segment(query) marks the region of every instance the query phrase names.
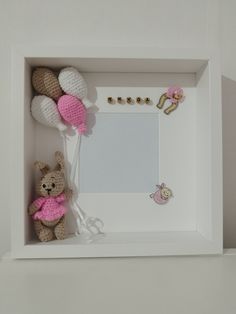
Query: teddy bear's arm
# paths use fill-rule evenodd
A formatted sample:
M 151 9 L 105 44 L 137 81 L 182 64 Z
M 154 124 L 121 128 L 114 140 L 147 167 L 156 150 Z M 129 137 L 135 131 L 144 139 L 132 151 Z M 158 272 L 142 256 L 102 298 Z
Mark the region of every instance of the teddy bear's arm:
M 37 199 L 30 205 L 28 210 L 30 215 L 34 214 L 34 213 L 40 209 L 45 202 L 47 200 L 43 197 L 41 197 Z
M 70 200 L 72 198 L 73 194 L 73 190 L 69 188 L 65 190 L 65 194 L 66 200 Z
M 71 189 L 67 189 L 66 191 L 65 189 L 65 192 L 61 194 L 57 197 L 56 196 L 56 201 L 59 203 L 64 202 L 62 201 L 68 200 L 72 197 L 72 193 L 73 193 Z
M 60 195 L 56 197 L 56 201 L 59 203 L 60 203 L 66 200 L 66 198 L 65 193 L 61 193 Z
M 36 204 L 32 203 L 31 204 L 28 209 L 28 213 L 31 215 L 33 215 L 37 210 L 38 212 L 38 208 L 34 205 Z

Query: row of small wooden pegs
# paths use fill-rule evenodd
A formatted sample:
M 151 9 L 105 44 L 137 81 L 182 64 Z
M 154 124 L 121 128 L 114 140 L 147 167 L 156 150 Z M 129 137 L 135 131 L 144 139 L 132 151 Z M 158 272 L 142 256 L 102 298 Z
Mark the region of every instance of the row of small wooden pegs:
M 120 97 L 115 98 L 111 97 L 108 97 L 107 100 L 108 103 L 113 105 L 114 104 L 118 103 L 119 104 L 126 104 L 124 103 L 131 104 L 135 104 L 133 103 L 141 104 L 145 104 L 150 105 L 152 103 L 150 98 L 148 97 L 143 98 L 139 97 L 136 97 L 136 99 L 134 99 L 131 97 L 124 98 Z

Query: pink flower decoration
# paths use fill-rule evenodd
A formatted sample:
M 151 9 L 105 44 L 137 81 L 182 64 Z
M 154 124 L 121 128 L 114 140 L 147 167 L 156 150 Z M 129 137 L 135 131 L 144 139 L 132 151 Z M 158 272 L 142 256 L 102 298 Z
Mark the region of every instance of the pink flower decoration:
M 166 96 L 169 98 L 172 103 L 176 103 L 183 102 L 185 98 L 184 94 L 183 89 L 179 87 L 173 86 L 174 87 L 169 87 L 167 91 Z

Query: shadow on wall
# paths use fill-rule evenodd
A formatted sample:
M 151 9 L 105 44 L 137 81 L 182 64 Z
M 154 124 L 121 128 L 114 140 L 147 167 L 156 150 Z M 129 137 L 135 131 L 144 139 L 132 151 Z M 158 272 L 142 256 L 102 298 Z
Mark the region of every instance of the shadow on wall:
M 222 77 L 222 104 L 223 126 L 223 169 L 224 211 L 224 248 L 235 248 L 236 246 L 236 178 L 236 82 L 223 76 Z

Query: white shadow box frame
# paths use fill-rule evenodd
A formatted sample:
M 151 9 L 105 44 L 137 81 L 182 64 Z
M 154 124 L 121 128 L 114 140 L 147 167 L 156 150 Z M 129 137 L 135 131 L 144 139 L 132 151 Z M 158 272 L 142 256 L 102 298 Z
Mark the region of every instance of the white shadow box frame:
M 218 57 L 202 50 L 167 50 L 154 47 L 66 47 L 25 46 L 14 48 L 12 59 L 12 111 L 11 115 L 12 179 L 14 192 L 11 199 L 12 215 L 12 258 L 57 258 L 131 256 L 182 255 L 205 254 L 222 254 L 222 183 L 221 100 L 220 68 Z M 104 234 L 89 242 L 84 239 L 83 235 L 69 237 L 65 240 L 40 243 L 33 237 L 32 222 L 27 213 L 27 208 L 34 195 L 35 173 L 33 162 L 37 159 L 52 163 L 54 151 L 63 147 L 58 131 L 40 125 L 32 119 L 30 112 L 30 104 L 32 97 L 31 77 L 32 69 L 37 66 L 47 66 L 57 69 L 67 66 L 76 66 L 83 74 L 89 86 L 89 98 L 98 106 L 97 121 L 89 138 L 82 138 L 81 165 L 81 191 L 78 200 L 81 206 L 89 215 L 101 218 L 105 222 Z M 88 161 L 86 157 L 86 147 L 93 151 L 90 140 L 96 139 L 96 130 L 102 122 L 108 128 L 99 135 L 112 132 L 111 124 L 117 115 L 121 121 L 123 117 L 144 117 L 139 130 L 141 155 L 147 141 L 156 142 L 156 147 L 150 146 L 150 159 L 145 152 L 143 167 L 140 176 L 136 178 L 135 168 L 131 172 L 135 179 L 133 188 L 131 179 L 126 186 L 122 185 L 122 179 L 114 172 L 113 176 L 108 173 L 93 179 L 94 171 L 99 173 L 96 156 Z M 170 85 L 180 85 L 184 90 L 187 99 L 169 117 L 156 107 L 157 101 Z M 164 206 L 157 205 L 149 196 L 155 189 L 155 184 L 165 182 L 173 191 L 174 197 Z M 149 105 L 111 105 L 107 103 L 107 96 L 115 97 L 150 97 L 153 102 Z M 125 140 L 126 149 L 116 151 L 117 131 L 114 143 L 110 140 L 107 154 L 111 150 L 120 155 L 121 164 L 116 162 L 115 167 L 126 167 L 131 152 L 125 156 L 129 143 Z M 73 232 L 72 215 L 68 215 L 67 222 L 69 232 Z M 150 130 L 157 128 L 155 132 L 147 132 L 147 116 L 152 117 Z M 71 137 L 68 147 L 69 156 L 73 150 L 75 137 Z M 93 173 L 88 171 L 90 162 L 95 163 Z M 135 182 L 147 173 L 146 182 Z M 111 119 L 110 124 L 105 122 L 104 117 Z M 134 144 L 137 151 L 138 143 L 136 139 Z M 137 128 L 137 122 L 129 125 Z M 99 141 L 106 148 L 100 136 Z M 99 180 L 103 180 L 98 190 Z M 112 185 L 107 184 L 106 180 L 110 180 Z M 153 167 L 155 174 L 151 173 Z M 116 183 L 114 176 L 118 178 Z M 120 127 L 122 132 L 122 121 Z

